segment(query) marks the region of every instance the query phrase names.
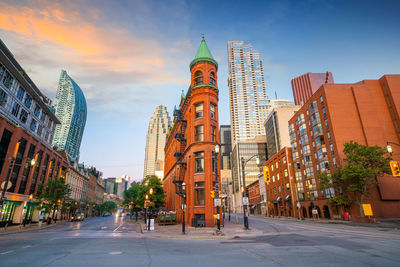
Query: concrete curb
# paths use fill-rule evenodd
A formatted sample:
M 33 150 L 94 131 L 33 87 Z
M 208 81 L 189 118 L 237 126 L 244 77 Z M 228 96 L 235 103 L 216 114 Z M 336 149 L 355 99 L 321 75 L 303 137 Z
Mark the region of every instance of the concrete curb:
M 11 227 L 15 227 L 12 230 L 6 231 L 4 227 L 0 233 L 0 235 L 7 235 L 11 234 L 28 232 L 33 231 L 37 231 L 45 229 L 51 228 L 58 225 L 63 225 L 67 223 L 65 222 L 61 222 L 57 223 L 59 224 L 55 223 L 48 225 L 45 224 L 44 226 L 38 227 L 38 225 L 32 225 L 28 227 L 17 228 L 14 226 Z M 17 230 L 14 230 L 15 229 Z

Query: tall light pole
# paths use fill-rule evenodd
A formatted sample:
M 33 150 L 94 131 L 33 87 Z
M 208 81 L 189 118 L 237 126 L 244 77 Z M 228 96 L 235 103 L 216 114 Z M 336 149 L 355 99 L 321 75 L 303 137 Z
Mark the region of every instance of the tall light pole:
M 218 173 L 218 158 L 219 148 L 219 144 L 216 144 L 215 148 L 213 152 L 214 160 L 215 181 L 215 195 L 216 199 L 219 199 L 219 192 Z M 219 231 L 220 229 L 220 212 L 219 205 L 217 205 L 217 227 Z
M 243 204 L 244 222 L 244 227 L 247 231 L 249 228 L 249 226 L 247 212 L 248 190 L 248 189 L 245 184 L 245 164 L 253 158 L 256 157 L 256 164 L 259 165 L 260 161 L 257 154 L 255 155 L 254 155 L 245 161 L 246 160 L 242 157 L 241 156 L 242 174 L 242 180 L 243 178 L 242 187 L 242 194 Z M 247 196 L 247 198 L 246 205 L 244 200 Z
M 182 234 L 185 234 L 185 217 L 186 201 L 186 184 L 184 181 L 182 184 L 183 205 L 182 208 L 183 213 L 182 228 Z
M 148 230 L 149 232 L 150 230 L 150 219 L 151 219 L 149 214 L 148 224 L 147 222 L 148 228 L 147 226 Z M 153 188 L 150 188 L 149 190 L 150 198 L 152 196 L 153 192 Z M 147 194 L 146 196 L 148 196 Z
M 148 220 L 147 219 L 148 205 L 147 201 L 149 198 L 148 194 L 146 194 L 145 197 L 145 207 L 146 205 L 145 210 L 145 223 L 147 226 L 148 221 L 147 223 Z

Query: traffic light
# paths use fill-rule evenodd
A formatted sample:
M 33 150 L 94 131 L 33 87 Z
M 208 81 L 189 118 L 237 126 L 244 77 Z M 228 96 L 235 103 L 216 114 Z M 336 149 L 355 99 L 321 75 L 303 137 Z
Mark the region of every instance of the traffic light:
M 213 190 L 210 191 L 211 197 L 212 198 L 214 199 L 215 197 L 215 191 Z
M 392 171 L 392 175 L 395 176 L 400 176 L 400 174 L 399 163 L 396 161 L 390 161 L 390 166 Z
M 267 183 L 271 182 L 270 181 L 270 177 L 269 168 L 267 166 L 263 166 L 264 181 Z

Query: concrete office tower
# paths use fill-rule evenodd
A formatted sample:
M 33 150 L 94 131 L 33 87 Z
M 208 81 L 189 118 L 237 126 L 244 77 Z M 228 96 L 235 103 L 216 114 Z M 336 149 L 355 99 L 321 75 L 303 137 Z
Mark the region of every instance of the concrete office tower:
M 330 84 L 334 83 L 333 76 L 331 72 L 321 73 L 313 73 L 309 72 L 307 73 L 295 78 L 291 81 L 294 99 L 296 105 L 302 105 L 319 89 L 321 85 L 326 84 Z
M 268 154 L 268 159 L 272 157 L 277 153 L 284 147 L 290 147 L 290 143 L 288 127 L 288 122 L 301 107 L 302 106 L 296 105 L 286 105 L 281 107 L 277 107 L 272 110 L 264 124 L 266 133 L 267 146 Z
M 67 73 L 65 70 L 62 70 L 55 100 L 55 114 L 62 124 L 56 126 L 56 128 L 53 140 L 53 145 L 57 146 L 60 150 L 66 150 L 71 160 L 78 161 L 80 152 L 80 147 L 87 117 L 87 106 L 85 97 L 81 89 Z
M 144 177 L 151 175 L 155 175 L 162 179 L 164 171 L 164 150 L 166 139 L 168 132 L 168 126 L 170 123 L 170 118 L 166 107 L 162 105 L 157 107 L 150 120 L 146 140 L 145 156 L 144 169 Z
M 228 59 L 229 73 L 228 82 L 230 98 L 230 109 L 232 137 L 232 145 L 240 141 L 251 139 L 258 135 L 265 135 L 265 129 L 263 124 L 269 113 L 270 106 L 270 101 L 267 97 L 262 61 L 259 52 L 253 50 L 251 45 L 244 45 L 243 41 L 228 41 Z

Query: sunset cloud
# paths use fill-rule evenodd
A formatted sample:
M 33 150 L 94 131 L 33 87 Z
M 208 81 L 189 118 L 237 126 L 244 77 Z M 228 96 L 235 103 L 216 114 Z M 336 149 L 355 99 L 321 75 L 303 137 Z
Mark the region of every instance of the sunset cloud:
M 16 43 L 12 50 L 18 58 L 27 63 L 28 73 L 35 77 L 35 82 L 50 94 L 54 94 L 60 70 L 65 68 L 83 89 L 89 101 L 95 101 L 94 108 L 109 108 L 114 105 L 115 109 L 120 109 L 127 106 L 119 104 L 117 99 L 108 97 L 112 88 L 112 95 L 142 94 L 141 89 L 145 83 L 147 88 L 146 93 L 152 92 L 155 96 L 162 97 L 165 92 L 156 84 L 184 84 L 187 80 L 187 74 L 182 74 L 167 62 L 174 62 L 172 58 L 182 52 L 182 47 L 186 48 L 191 46 L 190 42 L 183 40 L 178 40 L 167 47 L 162 45 L 161 41 L 156 38 L 142 37 L 134 34 L 128 29 L 114 23 L 107 23 L 105 11 L 91 7 L 73 8 L 52 2 L 40 1 L 34 5 L 17 5 L 6 3 L 0 4 L 0 32 L 8 32 L 8 38 L 13 35 L 12 43 Z M 31 49 L 27 50 L 23 48 L 29 41 Z M 37 56 L 31 56 L 32 50 L 36 50 Z

